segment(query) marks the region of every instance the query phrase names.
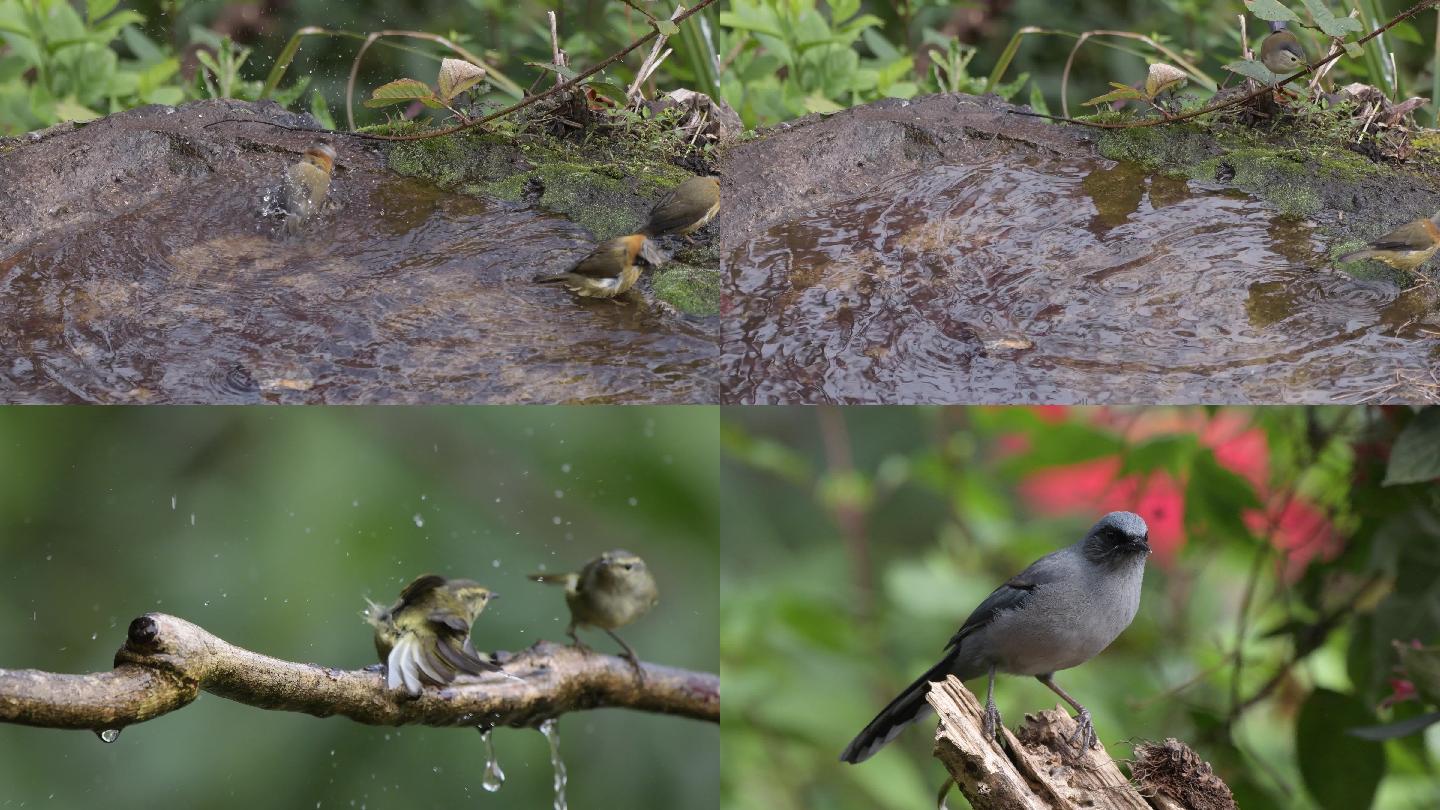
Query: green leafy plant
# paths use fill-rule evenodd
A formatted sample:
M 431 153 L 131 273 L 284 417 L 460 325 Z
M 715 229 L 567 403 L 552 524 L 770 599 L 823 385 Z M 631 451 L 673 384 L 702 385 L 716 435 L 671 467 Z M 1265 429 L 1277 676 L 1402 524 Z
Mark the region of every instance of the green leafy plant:
M 435 88 L 414 78 L 405 78 L 394 80 L 374 90 L 370 99 L 364 101 L 365 107 L 374 108 L 418 102 L 432 109 L 446 109 L 463 121 L 469 121 L 468 117 L 456 107 L 458 97 L 481 83 L 485 77 L 485 70 L 477 65 L 458 59 L 444 58 L 439 69 Z
M 63 120 L 86 121 L 117 110 L 148 103 L 176 104 L 187 95 L 177 79 L 179 64 L 174 55 L 150 41 L 135 27 L 145 19 L 131 10 L 115 10 L 119 0 L 86 0 L 83 14 L 65 0 L 0 0 L 0 69 L 0 131 L 16 132 L 46 126 Z M 135 58 L 122 60 L 111 45 L 122 38 Z
M 914 59 L 871 31 L 882 23 L 877 16 L 860 13 L 860 0 L 831 0 L 828 17 L 820 12 L 816 0 L 733 0 L 729 9 L 720 13 L 720 24 L 734 34 L 728 50 L 737 55 L 719 83 L 724 97 L 751 123 L 774 122 L 813 112 L 831 112 L 884 97 L 911 97 L 920 90 L 911 77 Z M 865 58 L 856 46 L 863 42 L 873 55 Z

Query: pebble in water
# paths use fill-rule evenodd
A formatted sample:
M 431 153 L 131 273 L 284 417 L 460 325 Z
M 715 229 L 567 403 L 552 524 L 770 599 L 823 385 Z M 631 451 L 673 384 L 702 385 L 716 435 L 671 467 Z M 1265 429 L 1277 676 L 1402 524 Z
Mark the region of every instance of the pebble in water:
M 488 792 L 498 792 L 502 786 L 506 775 L 499 766 L 491 734 L 493 730 L 482 726 L 478 728 L 484 744 L 487 759 L 482 781 L 482 787 Z
M 567 810 L 567 804 L 565 796 L 565 790 L 567 779 L 565 767 L 559 751 L 559 736 L 556 718 L 550 718 L 541 723 L 539 729 L 549 742 L 551 761 L 554 774 L 554 786 L 555 796 L 553 810 Z
M 112 743 L 116 741 L 120 734 L 120 729 L 114 728 L 108 728 L 94 731 L 101 741 L 108 743 Z

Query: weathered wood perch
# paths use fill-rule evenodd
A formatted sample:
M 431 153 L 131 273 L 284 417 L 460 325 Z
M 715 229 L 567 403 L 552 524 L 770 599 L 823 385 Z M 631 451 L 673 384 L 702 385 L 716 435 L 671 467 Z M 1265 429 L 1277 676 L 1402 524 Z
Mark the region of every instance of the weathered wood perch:
M 190 622 L 166 614 L 150 613 L 133 620 L 111 671 L 79 675 L 0 669 L 0 722 L 55 728 L 107 730 L 142 722 L 186 706 L 203 691 L 259 708 L 300 712 L 322 717 L 338 715 L 371 725 L 492 726 L 533 726 L 548 718 L 576 710 L 611 707 L 670 714 L 713 722 L 719 721 L 719 676 L 642 662 L 643 682 L 627 660 L 542 641 L 516 654 L 498 654 L 506 672 L 519 680 L 496 673 L 477 677 L 464 676 L 446 688 L 426 688 L 418 698 L 386 690 L 380 668 L 342 670 L 272 658 L 232 645 Z
M 1174 739 L 1137 745 L 1133 783 L 1102 748 L 1087 751 L 1079 758 L 1067 741 L 1077 728 L 1074 720 L 1060 707 L 1026 716 L 1018 737 L 1007 728 L 1002 730 L 1004 748 L 983 734 L 983 705 L 952 675 L 946 681 L 933 684 L 927 699 L 939 716 L 934 753 L 976 810 L 1182 810 L 1233 810 L 1236 806 L 1229 789 L 1192 750 Z

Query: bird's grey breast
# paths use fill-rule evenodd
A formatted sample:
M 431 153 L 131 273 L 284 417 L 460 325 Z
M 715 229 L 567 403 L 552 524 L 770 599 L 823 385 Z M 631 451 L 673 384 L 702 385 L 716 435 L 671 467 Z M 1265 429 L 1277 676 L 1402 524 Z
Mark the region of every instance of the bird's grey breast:
M 1021 606 L 1000 612 L 985 629 L 983 639 L 977 639 L 987 655 L 1002 671 L 1025 675 L 1044 674 L 1077 666 L 1101 652 L 1130 624 L 1138 610 L 1144 559 L 1116 568 L 1087 563 L 1077 555 L 1066 561 L 1065 575 L 1037 585 Z

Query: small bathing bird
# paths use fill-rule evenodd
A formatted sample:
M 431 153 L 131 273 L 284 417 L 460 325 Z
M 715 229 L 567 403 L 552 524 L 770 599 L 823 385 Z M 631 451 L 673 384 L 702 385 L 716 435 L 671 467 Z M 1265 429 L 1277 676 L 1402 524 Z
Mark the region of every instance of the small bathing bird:
M 529 577 L 538 582 L 563 586 L 571 620 L 566 632 L 580 649 L 588 649 L 575 634 L 579 626 L 590 626 L 602 629 L 624 648 L 627 657 L 639 672 L 639 660 L 632 648 L 613 631 L 630 624 L 646 614 L 658 602 L 658 589 L 651 573 L 641 557 L 623 550 L 611 550 L 588 562 L 578 573 L 534 574 Z
M 580 297 L 613 298 L 631 289 L 639 278 L 641 270 L 636 261 L 646 242 L 646 236 L 642 234 L 633 234 L 610 240 L 602 244 L 563 273 L 535 277 L 534 282 L 544 284 L 561 284 Z
M 425 574 L 415 579 L 403 589 L 397 602 L 388 607 L 372 602 L 362 616 L 373 626 L 376 651 L 386 667 L 386 686 L 392 690 L 402 689 L 412 696 L 419 696 L 423 684 L 442 686 L 450 683 L 461 673 L 476 675 L 486 672 L 501 672 L 501 667 L 480 657 L 470 642 L 471 626 L 496 595 L 472 580 L 445 578 L 435 574 Z
M 1417 219 L 1400 226 L 1369 243 L 1365 248 L 1339 256 L 1339 262 L 1349 262 L 1367 259 L 1375 259 L 1397 269 L 1414 271 L 1432 257 L 1440 245 L 1440 211 L 1431 217 Z
M 336 154 L 331 145 L 321 142 L 310 146 L 300 160 L 287 170 L 283 194 L 283 205 L 285 212 L 284 230 L 288 233 L 297 233 L 305 223 L 319 212 L 328 197 Z
M 1260 60 L 1264 66 L 1279 78 L 1283 78 L 1304 68 L 1308 62 L 1306 54 L 1299 40 L 1287 27 L 1284 21 L 1272 21 L 1270 24 L 1271 32 L 1262 43 L 1260 54 Z
M 720 210 L 720 190 L 719 179 L 713 176 L 691 177 L 673 189 L 653 207 L 642 233 L 651 237 L 672 234 L 687 236 L 709 223 Z

